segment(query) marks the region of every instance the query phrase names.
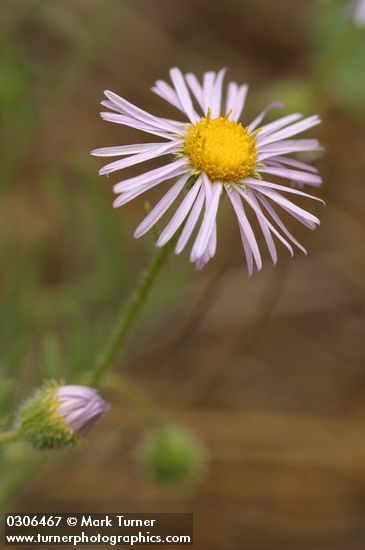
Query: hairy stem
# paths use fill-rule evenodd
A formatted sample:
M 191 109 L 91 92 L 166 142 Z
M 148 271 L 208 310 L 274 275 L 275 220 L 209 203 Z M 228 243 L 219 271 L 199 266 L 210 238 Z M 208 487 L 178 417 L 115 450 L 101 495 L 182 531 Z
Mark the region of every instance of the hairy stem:
M 90 384 L 98 387 L 101 383 L 105 374 L 112 363 L 120 353 L 131 329 L 134 325 L 142 309 L 159 274 L 166 262 L 175 244 L 175 240 L 171 239 L 165 246 L 157 251 L 150 264 L 142 276 L 116 323 L 110 338 L 105 347 L 102 351 L 91 374 L 90 380 Z

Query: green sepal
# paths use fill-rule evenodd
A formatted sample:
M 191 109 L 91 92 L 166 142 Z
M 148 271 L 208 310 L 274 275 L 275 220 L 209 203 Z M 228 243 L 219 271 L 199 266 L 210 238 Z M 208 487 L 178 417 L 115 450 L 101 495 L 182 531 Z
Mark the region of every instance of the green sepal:
M 76 443 L 79 437 L 65 421 L 63 417 L 57 412 L 58 404 L 56 393 L 60 385 L 55 382 L 47 382 L 40 388 L 24 403 L 19 412 L 18 419 L 18 426 L 20 438 L 26 441 L 37 449 L 44 450 L 57 449 L 73 445 Z

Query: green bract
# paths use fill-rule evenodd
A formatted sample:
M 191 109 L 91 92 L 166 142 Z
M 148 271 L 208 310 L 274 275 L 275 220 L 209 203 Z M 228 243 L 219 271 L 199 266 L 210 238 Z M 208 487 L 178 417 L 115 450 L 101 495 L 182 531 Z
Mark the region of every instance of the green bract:
M 32 397 L 26 401 L 19 413 L 18 419 L 20 436 L 34 447 L 38 449 L 53 449 L 65 447 L 74 444 L 79 437 L 57 412 L 58 402 L 56 393 L 59 386 L 55 383 L 48 383 L 41 388 L 38 389 Z

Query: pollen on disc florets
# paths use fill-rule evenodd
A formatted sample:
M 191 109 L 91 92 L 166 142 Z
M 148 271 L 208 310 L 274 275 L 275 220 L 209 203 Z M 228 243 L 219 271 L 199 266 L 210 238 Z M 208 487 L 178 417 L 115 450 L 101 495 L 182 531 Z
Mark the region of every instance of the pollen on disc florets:
M 197 123 L 190 126 L 185 137 L 184 153 L 189 157 L 193 167 L 197 171 L 204 171 L 212 181 L 236 182 L 253 174 L 257 163 L 256 140 L 257 132 L 250 134 L 248 130 L 239 123 L 228 119 L 229 115 L 212 119 L 208 109 L 208 114 Z

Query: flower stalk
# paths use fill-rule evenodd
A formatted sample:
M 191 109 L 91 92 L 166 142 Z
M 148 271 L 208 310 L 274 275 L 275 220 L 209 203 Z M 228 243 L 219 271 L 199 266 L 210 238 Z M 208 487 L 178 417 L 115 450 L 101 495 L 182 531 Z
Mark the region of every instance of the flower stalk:
M 89 382 L 91 386 L 97 387 L 102 383 L 104 376 L 111 365 L 121 351 L 128 335 L 144 305 L 157 278 L 163 267 L 166 263 L 176 242 L 173 238 L 164 247 L 160 248 L 152 259 L 150 264 L 142 275 L 139 283 L 135 289 L 116 323 L 110 338 L 100 355 L 91 374 Z

